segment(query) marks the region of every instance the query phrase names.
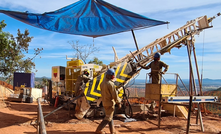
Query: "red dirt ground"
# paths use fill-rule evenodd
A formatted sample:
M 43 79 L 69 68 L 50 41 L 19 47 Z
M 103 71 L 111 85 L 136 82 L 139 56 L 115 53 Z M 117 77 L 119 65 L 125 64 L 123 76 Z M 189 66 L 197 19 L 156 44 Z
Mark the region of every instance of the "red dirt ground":
M 0 128 L 0 134 L 36 134 L 36 129 L 33 124 L 37 117 L 37 103 L 26 103 L 10 102 L 6 101 L 6 104 L 0 101 L 0 121 L 1 119 Z M 145 121 L 128 122 L 124 122 L 119 118 L 115 118 L 114 121 L 115 127 L 118 133 L 119 134 L 185 134 L 186 130 L 187 120 L 183 118 L 179 117 L 166 116 L 162 116 L 161 125 L 161 129 L 158 129 L 158 121 L 156 117 L 151 117 Z M 102 119 L 86 119 L 78 120 L 73 117 L 69 117 L 69 113 L 68 110 L 62 109 L 44 119 L 47 123 L 46 127 L 47 134 L 93 134 L 96 128 Z M 203 115 L 203 120 L 205 132 L 201 132 L 201 129 L 199 125 L 190 126 L 190 134 L 221 134 L 221 120 L 218 116 L 208 115 L 207 116 Z M 42 103 L 42 108 L 44 115 L 50 112 L 55 109 L 54 107 L 47 105 L 49 104 Z M 196 117 L 192 115 L 191 120 L 192 124 L 196 123 Z M 108 125 L 104 130 L 109 133 Z M 70 114 L 71 115 L 73 114 L 73 110 Z

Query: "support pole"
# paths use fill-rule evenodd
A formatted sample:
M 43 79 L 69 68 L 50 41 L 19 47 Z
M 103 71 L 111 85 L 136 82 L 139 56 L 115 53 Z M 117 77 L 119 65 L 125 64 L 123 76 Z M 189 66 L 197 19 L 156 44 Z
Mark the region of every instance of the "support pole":
M 162 94 L 160 94 L 160 96 L 159 100 L 160 98 L 159 102 L 158 115 L 158 127 L 160 130 L 161 118 L 161 106 Z
M 200 80 L 199 69 L 198 68 L 197 57 L 196 56 L 195 47 L 194 43 L 192 43 L 193 47 L 193 51 L 194 57 L 196 68 L 198 80 L 200 91 L 200 95 L 202 96 L 203 95 L 202 88 L 202 84 Z
M 139 50 L 139 49 L 136 39 L 133 29 L 131 29 L 131 30 L 135 44 L 135 45 L 137 49 L 137 53 Z M 138 55 L 138 59 L 141 60 L 141 55 Z
M 184 83 L 180 77 L 178 74 L 178 76 L 179 78 L 184 87 L 188 93 L 188 95 L 190 95 L 190 91 L 188 92 L 188 90 Z
M 39 98 L 37 99 L 38 103 L 38 118 L 37 122 L 38 126 L 38 131 L 37 129 L 38 134 L 47 134 L 44 120 L 42 108 L 40 103 L 40 99 Z
M 188 93 L 192 96 L 193 95 L 192 82 L 192 72 L 191 61 L 190 54 L 189 45 L 187 42 L 187 49 L 189 61 L 189 92 L 191 93 Z
M 187 43 L 187 48 L 189 60 L 190 68 L 190 73 L 191 81 L 191 85 L 193 82 L 194 92 L 195 90 L 195 95 L 198 95 L 196 87 L 196 84 L 194 78 L 193 71 L 191 58 L 191 54 L 190 43 Z
M 190 68 L 190 80 L 191 88 L 192 90 L 192 86 L 194 88 L 195 94 L 196 95 L 198 95 L 196 87 L 195 79 L 194 78 L 192 65 L 191 56 L 191 51 L 190 46 L 192 43 L 192 39 L 191 37 L 191 42 L 189 41 L 187 41 L 187 48 L 189 60 Z M 198 116 L 201 120 L 200 122 L 201 124 L 201 128 L 203 128 L 202 116 L 201 113 L 199 115 L 199 110 L 201 112 L 199 105 L 197 107 L 198 109 L 196 110 L 198 110 L 196 118 L 196 124 L 198 124 Z M 201 130 L 204 131 L 204 129 Z M 191 96 L 193 95 L 192 93 Z M 192 85 L 193 83 L 193 86 Z
M 204 132 L 203 121 L 202 120 L 202 116 L 201 112 L 200 103 L 197 103 L 198 107 L 198 114 L 200 119 L 200 123 L 202 132 Z
M 173 117 L 175 117 L 176 109 L 176 105 L 173 105 Z
M 161 111 L 162 97 L 161 91 L 162 85 L 162 73 L 160 76 L 160 91 L 159 102 L 158 115 L 158 127 L 160 130 L 161 116 Z
M 189 130 L 190 124 L 191 113 L 192 101 L 193 96 L 191 94 L 189 103 L 188 116 L 187 127 L 186 134 L 189 134 Z
M 176 75 L 176 90 L 178 86 L 178 74 L 174 74 Z M 183 93 L 182 90 L 181 92 Z M 177 92 L 176 95 L 177 97 Z
M 193 49 L 194 57 L 196 68 L 198 80 L 200 91 L 200 95 L 203 96 L 202 85 L 202 77 L 200 78 L 198 64 L 195 50 L 195 45 L 193 42 Z M 205 105 L 203 102 L 202 106 L 204 110 L 205 113 L 206 110 Z

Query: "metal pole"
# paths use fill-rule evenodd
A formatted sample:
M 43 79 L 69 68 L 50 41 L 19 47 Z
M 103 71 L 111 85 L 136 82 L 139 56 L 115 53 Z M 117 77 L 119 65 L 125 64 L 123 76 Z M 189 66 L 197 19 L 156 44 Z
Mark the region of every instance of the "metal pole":
M 178 74 L 174 74 L 176 75 L 176 87 L 178 87 Z M 181 92 L 183 93 L 182 90 Z M 177 97 L 177 92 L 176 95 Z M 177 90 L 177 89 L 176 88 L 176 90 Z
M 202 77 L 200 78 L 199 72 L 197 59 L 195 49 L 195 45 L 196 44 L 192 43 L 193 45 L 193 49 L 195 62 L 197 74 L 198 80 L 200 91 L 200 95 L 202 96 L 203 95 L 202 86 Z M 204 102 L 202 105 L 205 113 L 205 111 L 206 111 Z
M 196 124 L 198 124 L 198 118 L 200 118 L 201 121 L 200 122 L 201 123 L 201 127 L 204 127 L 202 126 L 203 124 L 202 124 L 202 116 L 201 113 L 199 113 L 199 111 L 201 112 L 200 107 L 199 107 L 200 105 L 197 105 L 197 115 L 196 115 Z M 193 86 L 195 91 L 195 95 L 198 95 L 197 88 L 196 88 L 196 83 L 195 83 L 194 75 L 193 75 L 193 68 L 192 68 L 192 78 L 193 78 L 193 83 L 194 85 Z M 191 38 L 191 43 L 194 50 L 194 43 L 192 42 L 192 38 Z M 196 59 L 195 59 L 195 62 L 196 62 Z M 196 70 L 198 70 L 197 67 Z M 202 129 L 202 132 L 204 129 Z M 192 67 L 192 65 L 191 66 Z M 197 64 L 197 63 L 196 63 Z M 198 66 L 197 66 L 198 67 Z M 198 78 L 199 78 L 199 77 Z M 199 79 L 198 79 L 199 80 Z
M 202 132 L 204 132 L 204 129 L 203 124 L 201 110 L 199 102 L 197 105 L 198 105 L 198 114 L 200 118 L 200 123 Z
M 160 91 L 159 102 L 158 115 L 158 128 L 160 129 L 161 115 L 161 110 L 162 96 L 161 92 L 162 84 L 162 73 L 160 76 Z
M 192 101 L 193 96 L 191 94 L 189 104 L 188 117 L 187 127 L 186 134 L 189 134 L 189 130 L 190 124 L 191 113 Z
M 39 128 L 40 130 L 38 131 L 42 134 L 47 134 L 45 125 L 44 120 L 43 114 L 40 102 L 40 100 L 38 97 L 38 109 L 39 115 L 38 113 L 39 117 L 39 120 L 41 120 L 37 123 L 40 123 L 37 125 L 41 126 Z
M 178 76 L 181 82 L 188 93 L 190 96 L 190 91 L 188 91 L 188 90 L 184 83 L 180 77 L 181 76 Z
M 196 67 L 197 74 L 198 80 L 200 91 L 200 95 L 202 96 L 203 95 L 202 88 L 202 84 L 201 84 L 199 72 L 197 60 L 195 49 L 194 43 L 192 43 L 193 47 L 194 58 Z
M 137 53 L 139 50 L 139 49 L 136 39 L 133 29 L 131 29 L 131 30 L 135 44 L 135 45 L 137 49 Z M 141 60 L 141 56 L 139 54 L 138 59 Z
M 190 68 L 190 75 L 191 81 L 190 79 L 191 85 L 191 89 L 193 86 L 195 93 L 195 95 L 198 95 L 197 92 L 196 86 L 193 73 L 192 65 L 191 56 L 190 44 L 188 41 L 187 45 L 188 53 Z M 196 120 L 196 124 L 198 124 L 198 116 L 199 116 L 197 111 Z M 192 87 L 192 83 L 193 81 L 193 85 Z
M 181 92 L 184 97 L 185 95 L 179 86 L 177 86 Z
M 158 110 L 158 127 L 160 130 L 161 117 L 161 106 L 162 94 L 160 93 L 159 107 Z
M 198 95 L 196 87 L 195 79 L 194 78 L 192 65 L 191 56 L 190 43 L 188 40 L 187 43 L 187 47 L 189 60 L 190 68 L 190 77 L 192 81 L 189 82 L 191 82 L 191 89 L 192 87 L 192 83 L 193 81 L 193 87 L 195 91 L 195 95 Z M 198 112 L 196 118 L 196 124 L 198 124 L 198 117 L 201 119 L 203 118 L 202 117 L 201 113 L 199 115 L 199 109 L 200 111 L 201 112 L 199 105 L 198 106 L 198 110 L 197 108 Z M 202 120 L 201 120 L 200 124 L 201 122 L 201 127 L 203 127 L 203 125 Z M 191 43 L 192 45 L 192 37 L 191 39 Z M 204 130 L 203 128 L 202 131 Z M 192 94 L 191 95 L 192 97 Z
M 188 94 L 193 95 L 192 84 L 192 74 L 191 61 L 190 54 L 189 45 L 187 42 L 187 47 L 189 62 L 189 74 L 190 72 L 189 77 L 189 91 L 190 93 Z
M 196 119 L 196 124 L 198 125 L 199 111 L 198 113 L 199 109 L 198 105 L 197 104 L 197 108 Z
M 191 86 L 192 88 L 192 83 L 193 81 L 193 86 L 195 91 L 195 95 L 198 95 L 197 92 L 196 86 L 193 73 L 192 64 L 191 57 L 191 53 L 189 43 L 187 45 L 188 54 L 190 67 L 190 73 L 191 77 L 190 75 L 191 79 Z

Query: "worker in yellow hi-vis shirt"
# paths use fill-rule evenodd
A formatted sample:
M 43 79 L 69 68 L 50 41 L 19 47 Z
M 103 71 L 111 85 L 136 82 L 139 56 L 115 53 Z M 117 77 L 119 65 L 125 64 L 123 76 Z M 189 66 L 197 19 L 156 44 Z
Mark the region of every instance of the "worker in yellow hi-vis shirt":
M 97 134 L 104 134 L 106 133 L 101 130 L 108 124 L 109 124 L 109 127 L 111 134 L 116 134 L 116 131 L 114 130 L 113 117 L 115 106 L 115 104 L 118 104 L 118 108 L 121 108 L 121 105 L 119 101 L 120 99 L 118 97 L 118 93 L 115 87 L 115 85 L 112 81 L 115 75 L 115 73 L 114 69 L 108 69 L 107 73 L 106 71 L 106 76 L 105 78 L 100 85 L 102 100 L 103 105 L 105 112 L 105 117 L 102 122 L 101 122 L 97 128 L 96 133 Z
M 146 69 L 150 69 L 151 67 L 151 71 L 150 76 L 152 80 L 152 84 L 160 84 L 160 80 L 161 74 L 165 74 L 167 71 L 169 67 L 168 65 L 161 61 L 160 60 L 160 55 L 159 53 L 155 53 L 154 57 L 154 61 L 152 61 L 149 65 L 145 66 L 144 66 L 140 64 L 138 64 L 142 67 L 140 68 Z M 162 71 L 162 67 L 164 67 L 165 68 L 163 72 Z

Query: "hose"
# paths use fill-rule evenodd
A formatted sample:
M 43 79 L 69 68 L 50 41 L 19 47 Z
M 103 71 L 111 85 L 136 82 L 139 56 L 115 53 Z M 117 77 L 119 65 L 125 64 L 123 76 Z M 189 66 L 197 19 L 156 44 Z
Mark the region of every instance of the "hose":
M 125 91 L 125 87 L 123 87 L 124 92 L 123 97 L 123 101 L 124 105 L 123 103 L 124 107 L 124 113 L 127 118 L 131 118 L 133 115 L 132 108 L 130 103 L 128 99 L 129 97 L 130 92 L 129 91 L 127 88 Z M 127 105 L 125 104 L 128 104 L 128 107 L 129 109 L 127 113 L 126 108 Z M 128 94 L 127 96 L 126 91 L 127 90 Z

